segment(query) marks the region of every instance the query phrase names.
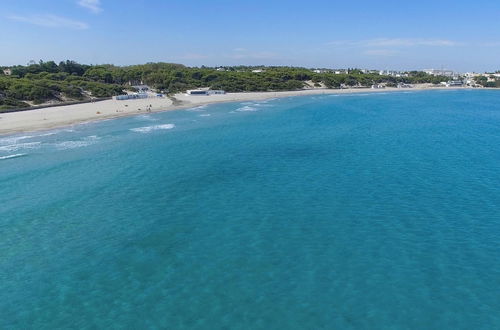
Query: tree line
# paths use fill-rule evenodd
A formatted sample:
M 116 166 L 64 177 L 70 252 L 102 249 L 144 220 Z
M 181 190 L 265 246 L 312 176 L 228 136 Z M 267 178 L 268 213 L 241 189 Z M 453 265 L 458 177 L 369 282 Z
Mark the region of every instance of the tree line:
M 122 94 L 124 89 L 131 89 L 133 85 L 146 84 L 159 91 L 174 93 L 196 88 L 205 87 L 233 92 L 272 91 L 298 90 L 308 86 L 334 88 L 362 86 L 366 87 L 383 83 L 392 87 L 400 83 L 438 83 L 449 80 L 445 77 L 433 76 L 413 70 L 403 77 L 381 75 L 374 73 L 364 73 L 360 70 L 350 69 L 348 73 L 339 74 L 329 71 L 318 73 L 306 68 L 292 67 L 239 66 L 218 68 L 210 67 L 188 67 L 181 64 L 167 63 L 149 63 L 140 65 L 120 66 L 110 65 L 87 65 L 68 60 L 57 64 L 53 61 L 34 63 L 25 66 L 19 65 L 10 67 L 11 75 L 4 75 L 0 69 L 0 109 L 6 109 L 29 106 L 28 101 L 35 104 L 51 101 L 81 100 L 93 97 L 107 97 Z

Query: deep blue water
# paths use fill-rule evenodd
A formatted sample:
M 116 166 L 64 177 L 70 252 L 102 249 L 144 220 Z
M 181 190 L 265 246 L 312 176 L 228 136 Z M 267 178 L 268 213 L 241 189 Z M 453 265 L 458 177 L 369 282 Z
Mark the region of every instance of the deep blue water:
M 438 91 L 383 94 L 300 97 L 254 102 L 226 104 L 112 120 L 54 130 L 0 137 L 0 329 L 112 328 L 231 329 L 500 329 L 500 91 L 477 91 Z

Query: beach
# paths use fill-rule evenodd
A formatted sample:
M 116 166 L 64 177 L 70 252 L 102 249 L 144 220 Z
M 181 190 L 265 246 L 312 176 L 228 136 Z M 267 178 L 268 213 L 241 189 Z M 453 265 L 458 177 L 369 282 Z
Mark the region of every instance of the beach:
M 113 99 L 90 103 L 85 103 L 70 105 L 56 106 L 16 112 L 0 113 L 0 135 L 29 131 L 43 130 L 72 125 L 86 122 L 154 112 L 182 109 L 215 103 L 246 101 L 297 96 L 333 94 L 369 93 L 396 92 L 435 89 L 454 89 L 450 87 L 433 87 L 426 84 L 420 86 L 418 85 L 412 88 L 391 88 L 375 89 L 363 88 L 341 89 L 314 89 L 294 91 L 274 92 L 260 92 L 228 93 L 220 95 L 189 95 L 181 93 L 177 94 L 172 98 L 162 97 L 151 97 L 146 99 L 126 100 L 117 100 Z

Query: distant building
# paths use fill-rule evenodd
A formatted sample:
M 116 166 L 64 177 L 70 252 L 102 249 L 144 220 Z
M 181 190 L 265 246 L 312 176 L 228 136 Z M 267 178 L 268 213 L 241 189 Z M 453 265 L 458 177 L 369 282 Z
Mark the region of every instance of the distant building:
M 9 68 L 3 70 L 4 75 L 10 75 L 12 74 L 12 70 Z
M 130 86 L 143 85 L 144 85 L 143 81 L 141 80 L 130 80 L 126 83 Z
M 398 83 L 397 88 L 413 88 L 413 85 L 409 84 L 402 83 Z
M 209 90 L 208 93 L 208 95 L 222 95 L 227 93 L 223 90 Z
M 442 69 L 427 69 L 422 71 L 430 75 L 437 76 L 441 76 L 452 77 L 456 75 L 454 71 L 450 70 Z
M 391 70 L 382 70 L 378 71 L 379 75 L 393 76 L 396 77 L 407 77 L 408 75 L 408 73 L 406 72 Z
M 219 67 L 215 70 L 218 71 L 225 71 L 227 70 L 223 67 Z
M 465 83 L 461 80 L 450 80 L 452 81 L 448 81 L 446 84 L 447 87 L 457 87 L 465 85 L 463 84 Z
M 473 72 L 468 72 L 463 75 L 468 78 L 473 78 L 481 75 L 481 74 Z
M 500 73 L 466 73 L 465 76 L 467 78 L 472 78 L 483 77 L 487 78 L 487 82 L 494 82 L 499 79 L 500 79 Z
M 148 92 L 150 90 L 149 86 L 141 84 L 140 85 L 136 85 L 130 86 L 134 88 L 139 92 Z
M 208 95 L 208 91 L 206 90 L 187 90 L 186 94 L 187 93 L 189 95 Z
M 265 71 L 261 69 L 255 69 L 257 70 L 252 70 L 252 73 L 261 73 Z
M 187 93 L 189 95 L 206 95 L 204 96 L 213 95 L 220 95 L 225 94 L 225 91 L 223 90 L 216 90 L 202 89 L 199 89 L 195 90 L 187 90 L 186 94 Z
M 114 96 L 113 99 L 117 100 L 121 100 L 140 99 L 144 99 L 148 98 L 148 95 L 145 93 L 133 93 L 135 94 L 130 94 L 120 95 Z
M 324 69 L 316 69 L 312 71 L 315 73 L 319 73 L 317 74 L 326 73 L 330 72 L 330 70 Z

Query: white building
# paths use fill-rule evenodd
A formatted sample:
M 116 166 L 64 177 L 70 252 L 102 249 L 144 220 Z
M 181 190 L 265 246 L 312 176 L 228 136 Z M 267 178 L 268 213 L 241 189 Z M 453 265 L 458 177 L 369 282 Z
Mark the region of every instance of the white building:
M 12 72 L 10 68 L 5 69 L 3 71 L 4 75 L 11 75 L 12 73 Z

